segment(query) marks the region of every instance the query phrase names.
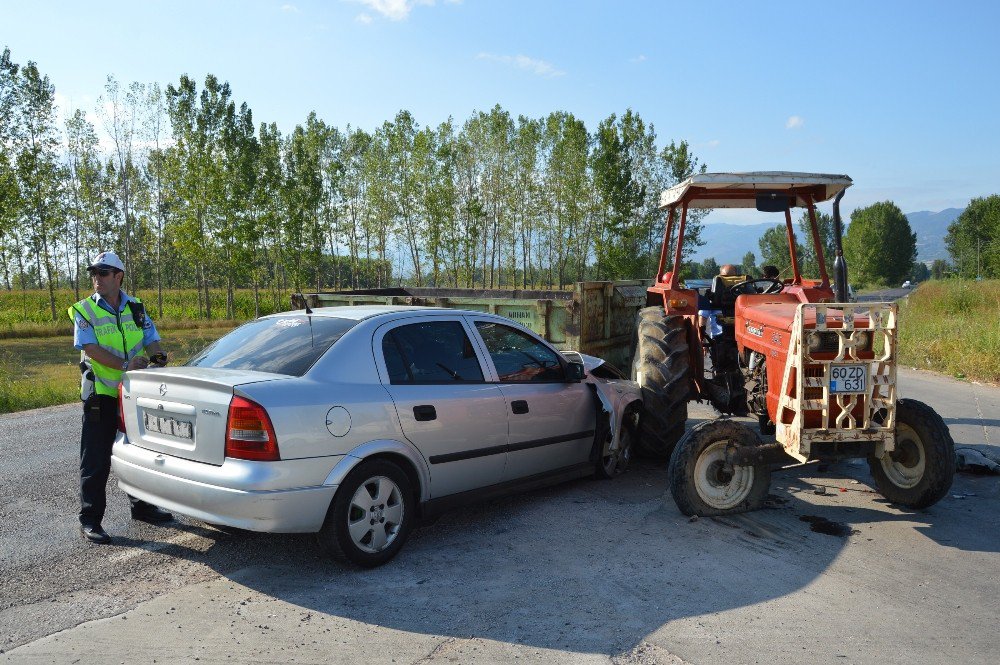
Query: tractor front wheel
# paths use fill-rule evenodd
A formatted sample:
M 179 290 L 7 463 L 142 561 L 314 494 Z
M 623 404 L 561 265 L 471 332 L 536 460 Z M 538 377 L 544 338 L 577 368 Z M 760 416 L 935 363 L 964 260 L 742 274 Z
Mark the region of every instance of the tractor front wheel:
M 867 460 L 878 489 L 890 502 L 914 509 L 927 508 L 943 498 L 951 486 L 956 469 L 954 443 L 946 425 L 940 416 L 929 406 L 916 400 L 899 399 L 896 406 L 895 450 L 880 457 L 872 456 Z
M 683 436 L 688 415 L 687 405 L 690 375 L 690 361 L 686 327 L 683 316 L 666 315 L 662 305 L 641 309 L 637 318 L 638 342 L 633 365 L 633 377 L 640 385 L 644 407 L 640 435 L 637 442 L 638 452 L 653 459 L 668 460 L 677 441 Z
M 738 466 L 726 464 L 726 449 L 735 446 L 760 446 L 762 440 L 750 429 L 737 422 L 725 418 L 701 423 L 692 429 L 677 445 L 672 454 L 668 470 L 670 489 L 677 506 L 684 515 L 713 516 L 744 512 L 761 507 L 767 497 L 770 481 L 770 467 L 766 464 Z

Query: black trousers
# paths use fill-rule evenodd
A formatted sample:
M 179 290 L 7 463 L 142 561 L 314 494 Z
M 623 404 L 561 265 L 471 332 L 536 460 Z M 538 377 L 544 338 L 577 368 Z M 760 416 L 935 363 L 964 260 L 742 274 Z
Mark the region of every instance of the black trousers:
M 117 431 L 118 419 L 118 402 L 116 397 L 94 394 L 84 402 L 84 409 L 80 448 L 80 495 L 81 503 L 79 518 L 82 525 L 89 526 L 100 526 L 106 510 L 106 486 L 110 471 L 112 448 Z M 129 496 L 133 510 L 141 510 L 149 505 L 144 502 Z

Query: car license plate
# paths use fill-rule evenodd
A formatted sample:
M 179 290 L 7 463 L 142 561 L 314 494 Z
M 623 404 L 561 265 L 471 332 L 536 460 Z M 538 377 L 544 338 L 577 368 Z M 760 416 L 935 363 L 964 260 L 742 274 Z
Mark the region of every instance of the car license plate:
M 190 422 L 161 416 L 147 412 L 143 414 L 144 420 L 144 425 L 147 432 L 166 434 L 180 438 L 189 439 L 193 439 L 192 425 Z
M 838 394 L 866 393 L 868 364 L 833 364 L 830 368 L 830 392 Z

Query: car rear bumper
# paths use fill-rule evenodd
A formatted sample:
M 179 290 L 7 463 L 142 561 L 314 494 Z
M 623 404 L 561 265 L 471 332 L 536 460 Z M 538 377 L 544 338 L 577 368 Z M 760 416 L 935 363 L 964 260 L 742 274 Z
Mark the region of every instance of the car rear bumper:
M 332 457 L 327 464 L 317 464 L 317 459 L 262 462 L 228 459 L 220 467 L 168 456 L 129 444 L 121 435 L 113 447 L 112 466 L 121 489 L 130 495 L 171 511 L 210 523 L 261 532 L 294 533 L 319 531 L 336 490 L 336 485 L 308 484 L 293 486 L 297 467 L 307 465 L 313 469 L 327 467 L 332 468 L 340 456 Z

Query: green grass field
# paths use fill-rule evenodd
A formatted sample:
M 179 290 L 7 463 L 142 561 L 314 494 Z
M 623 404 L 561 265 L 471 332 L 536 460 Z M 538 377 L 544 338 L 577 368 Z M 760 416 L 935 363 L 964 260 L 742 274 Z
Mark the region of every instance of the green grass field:
M 72 337 L 67 335 L 0 340 L 0 413 L 5 413 L 78 401 L 80 380 L 79 353 L 72 347 Z M 227 326 L 218 327 L 166 330 L 161 329 L 161 345 L 167 350 L 171 364 L 179 364 L 233 328 L 231 321 Z
M 960 378 L 1000 384 L 1000 280 L 982 281 L 944 280 L 924 282 L 907 298 L 902 301 L 900 308 L 898 358 L 899 364 L 942 372 Z
M 55 292 L 56 320 L 52 320 L 48 291 L 41 290 L 14 291 L 0 291 L 0 339 L 72 335 L 71 323 L 66 313 L 68 307 L 78 300 L 72 291 L 64 289 Z M 160 330 L 197 327 L 232 326 L 232 321 L 223 321 L 226 311 L 224 290 L 217 290 L 210 292 L 213 318 L 210 322 L 199 316 L 197 291 L 191 289 L 164 291 L 162 316 L 158 313 L 156 291 L 139 292 L 134 295 L 142 300 Z M 259 292 L 260 316 L 290 309 L 290 290 L 276 294 Z M 234 321 L 244 321 L 255 318 L 253 292 L 249 290 L 237 290 L 234 295 Z M 81 298 L 91 293 L 82 292 Z
M 10 412 L 72 402 L 79 399 L 79 352 L 72 348 L 72 325 L 65 310 L 78 299 L 71 290 L 56 291 L 56 321 L 52 321 L 48 292 L 43 290 L 15 291 L 0 291 L 0 413 Z M 197 351 L 246 320 L 254 318 L 253 292 L 239 289 L 234 296 L 234 319 L 225 321 L 225 291 L 211 291 L 213 320 L 198 319 L 198 298 L 194 289 L 164 291 L 163 317 L 157 316 L 157 301 L 155 291 L 137 293 L 152 314 L 164 346 L 174 364 L 183 362 Z M 260 315 L 290 309 L 290 293 L 260 292 Z

